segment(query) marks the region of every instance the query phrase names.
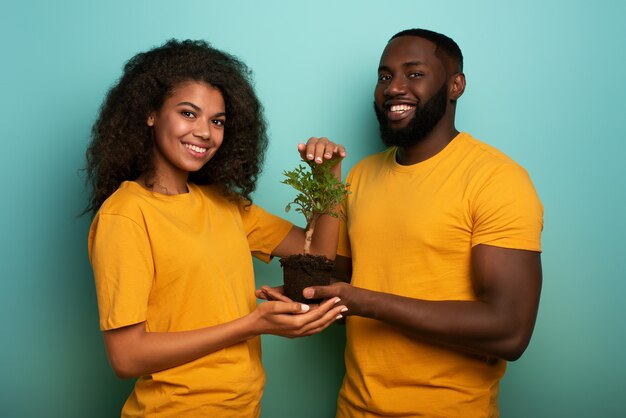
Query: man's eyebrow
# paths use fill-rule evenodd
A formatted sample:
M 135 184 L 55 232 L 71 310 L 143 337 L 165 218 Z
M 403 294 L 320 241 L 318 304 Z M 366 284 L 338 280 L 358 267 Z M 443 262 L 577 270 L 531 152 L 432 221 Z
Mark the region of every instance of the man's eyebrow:
M 421 61 L 418 60 L 414 61 L 409 61 L 402 64 L 402 65 L 404 68 L 413 66 L 426 65 Z M 390 71 L 389 67 L 385 66 L 386 65 L 382 65 L 378 67 L 378 71 Z

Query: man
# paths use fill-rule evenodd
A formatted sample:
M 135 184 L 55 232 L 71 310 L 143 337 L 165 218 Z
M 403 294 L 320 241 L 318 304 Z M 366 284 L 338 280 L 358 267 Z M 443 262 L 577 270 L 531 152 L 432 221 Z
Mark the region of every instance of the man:
M 541 285 L 540 237 L 543 224 L 543 209 L 525 169 L 497 150 L 455 129 L 455 108 L 466 87 L 462 53 L 455 42 L 442 34 L 415 28 L 395 34 L 384 49 L 379 65 L 374 105 L 386 151 L 363 160 L 353 168 L 347 178 L 351 191 L 346 204 L 346 220 L 337 255 L 337 270 L 347 282 L 305 289 L 306 298 L 340 297 L 347 308 L 346 373 L 339 397 L 337 417 L 498 417 L 498 384 L 505 371 L 505 363 L 519 358 L 529 343 L 537 314 Z

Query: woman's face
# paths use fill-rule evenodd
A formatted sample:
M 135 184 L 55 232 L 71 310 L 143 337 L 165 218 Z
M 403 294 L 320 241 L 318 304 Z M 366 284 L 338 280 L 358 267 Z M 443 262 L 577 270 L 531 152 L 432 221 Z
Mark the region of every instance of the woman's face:
M 158 111 L 151 112 L 146 123 L 153 128 L 154 132 L 155 149 L 154 158 L 155 175 L 163 180 L 169 178 L 187 181 L 189 172 L 194 172 L 201 168 L 211 159 L 222 144 L 226 117 L 224 100 L 220 90 L 204 82 L 189 81 L 177 85 Z

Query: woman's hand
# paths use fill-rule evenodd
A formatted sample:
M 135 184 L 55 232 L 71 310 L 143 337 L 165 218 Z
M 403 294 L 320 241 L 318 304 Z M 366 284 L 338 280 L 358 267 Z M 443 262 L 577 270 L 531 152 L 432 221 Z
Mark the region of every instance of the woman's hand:
M 294 302 L 289 297 L 285 296 L 284 291 L 284 286 L 271 287 L 264 285 L 260 289 L 255 290 L 255 296 L 259 299 L 270 301 Z M 317 309 L 319 306 L 319 304 L 315 304 L 309 303 L 308 306 L 312 309 Z M 341 303 L 344 305 L 346 303 Z
M 337 320 L 343 318 L 343 313 L 347 311 L 345 305 L 339 303 L 340 298 L 331 298 L 323 303 L 316 309 L 310 309 L 309 305 L 294 302 L 272 301 L 261 303 L 253 313 L 255 325 L 258 334 L 269 334 L 292 338 L 312 335 L 320 332 Z
M 331 298 L 316 309 L 311 309 L 309 305 L 294 302 L 272 301 L 262 303 L 250 314 L 232 321 L 208 327 L 193 330 L 174 332 L 148 332 L 143 322 L 103 332 L 108 356 L 115 372 L 121 378 L 137 377 L 187 363 L 205 355 L 263 334 L 272 334 L 290 338 L 306 336 L 320 332 L 334 322 L 342 317 L 342 313 L 348 311 L 344 304 L 339 304 L 339 298 Z
M 302 158 L 302 159 L 315 162 L 317 164 L 322 164 L 327 161 L 330 161 L 333 166 L 347 156 L 344 145 L 337 144 L 324 137 L 310 137 L 306 144 L 302 143 L 298 144 L 298 150 Z

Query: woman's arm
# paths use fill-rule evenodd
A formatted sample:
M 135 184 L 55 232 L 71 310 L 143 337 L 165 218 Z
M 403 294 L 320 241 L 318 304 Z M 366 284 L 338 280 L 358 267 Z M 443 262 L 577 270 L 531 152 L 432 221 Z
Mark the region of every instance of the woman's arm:
M 341 179 L 341 161 L 346 155 L 345 149 L 342 145 L 336 144 L 323 137 L 319 138 L 313 137 L 308 140 L 306 144 L 299 144 L 298 149 L 303 159 L 313 161 L 317 164 L 332 164 L 331 172 L 337 179 Z M 339 222 L 337 218 L 327 215 L 323 215 L 318 219 L 312 239 L 310 248 L 311 254 L 319 255 L 323 255 L 330 259 L 335 259 L 338 240 Z M 305 229 L 298 227 L 294 227 L 272 253 L 273 256 L 284 257 L 295 254 L 302 253 L 304 247 L 305 237 Z
M 196 330 L 180 332 L 146 332 L 144 322 L 104 332 L 104 340 L 110 363 L 119 378 L 128 378 L 148 374 L 187 363 L 221 349 L 263 334 L 272 334 L 290 338 L 306 336 L 320 332 L 341 316 L 346 307 L 338 304 L 340 298 L 333 298 L 325 302 L 317 309 L 309 310 L 309 306 L 294 302 L 264 302 L 248 315 L 230 322 Z

